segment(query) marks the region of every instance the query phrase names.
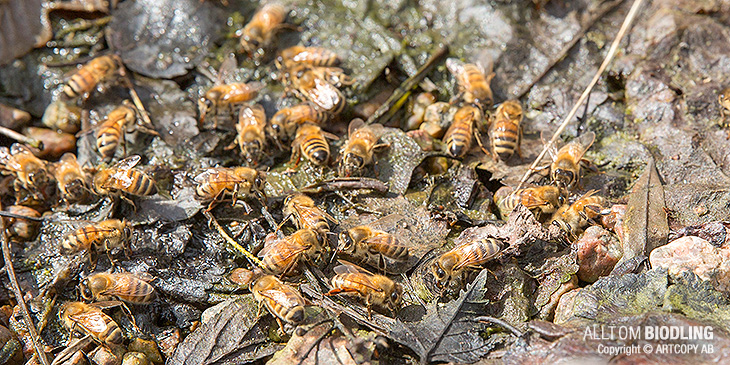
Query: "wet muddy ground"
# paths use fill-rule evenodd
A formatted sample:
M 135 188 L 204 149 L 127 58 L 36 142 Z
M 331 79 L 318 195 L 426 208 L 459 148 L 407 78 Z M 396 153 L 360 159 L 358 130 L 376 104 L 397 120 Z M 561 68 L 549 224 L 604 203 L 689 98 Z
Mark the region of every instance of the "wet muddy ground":
M 577 186 L 560 190 L 560 203 L 523 201 L 510 212 L 500 204 L 505 187 L 514 189 L 594 75 L 629 9 L 631 1 L 442 1 L 282 1 L 286 19 L 272 30 L 271 44 L 245 49 L 240 42 L 242 31 L 262 5 L 252 1 L 154 0 L 44 2 L 0 1 L 4 21 L 0 25 L 0 125 L 43 141 L 44 149 L 32 149 L 54 179 L 60 179 L 55 166 L 65 151 L 74 153 L 83 171 L 88 198 L 71 202 L 52 179 L 43 188 L 21 183 L 32 158 L 20 159 L 20 147 L 0 152 L 2 163 L 0 194 L 3 210 L 29 216 L 11 205 L 29 205 L 41 217 L 36 232 L 23 232 L 29 222 L 4 218 L 15 277 L 41 339 L 34 346 L 6 268 L 0 278 L 0 364 L 43 363 L 34 353 L 39 346 L 50 363 L 141 364 L 336 363 L 539 363 L 572 360 L 626 363 L 728 362 L 729 301 L 730 133 L 721 100 L 730 78 L 730 5 L 725 1 L 654 0 L 645 3 L 610 66 L 561 137 L 560 146 L 594 133 Z M 333 50 L 351 83 L 336 86 L 345 101 L 343 112 L 333 113 L 320 127 L 328 133 L 331 156 L 322 167 L 309 160 L 290 161 L 292 140 L 276 142 L 267 127 L 264 151 L 252 160 L 236 145 L 238 110 L 258 102 L 271 123 L 276 113 L 306 100 L 289 82 L 298 76 L 275 61 L 281 51 L 296 44 Z M 456 110 L 469 106 L 448 63 L 476 63 L 492 71 L 493 103 L 478 105 L 484 116 L 475 120 L 476 138 L 465 155 L 454 158 L 445 142 L 409 125 L 417 96 L 427 91 L 444 104 L 441 133 L 453 122 Z M 115 76 L 75 98 L 63 91 L 79 68 L 93 58 L 117 54 L 150 121 L 138 110 L 129 129 L 123 143 L 106 161 L 99 151 L 97 130 L 115 108 L 133 97 L 124 77 Z M 300 232 L 284 211 L 288 195 L 305 192 L 327 216 L 330 233 L 316 232 L 321 251 L 277 272 L 266 266 L 267 253 Z M 247 166 L 265 173 L 265 185 L 233 205 L 229 199 L 211 208 L 201 196 L 199 174 L 207 168 Z M 336 259 L 352 261 L 379 278 L 366 292 L 382 293 L 381 282 L 396 282 L 404 293 L 393 310 L 375 305 L 369 315 L 365 299 L 334 294 L 332 277 L 342 272 Z M 127 300 L 117 292 L 103 305 L 83 296 L 82 284 L 92 273 L 112 272 L 144 279 L 155 289 L 151 301 Z M 305 302 L 303 320 L 279 319 L 249 289 L 262 272 L 277 274 Z M 94 177 L 134 154 L 141 157 L 135 168 L 155 182 L 156 194 L 101 195 Z M 497 118 L 498 106 L 516 98 L 523 108 L 521 152 L 503 160 L 492 157 L 490 124 Z M 127 249 L 104 249 L 110 240 L 69 255 L 62 248 L 71 233 L 106 219 L 122 219 L 131 223 Z M 361 224 L 390 235 L 408 252 L 402 260 L 372 254 L 363 260 L 344 251 L 345 233 Z M 378 125 L 372 163 L 350 177 L 340 169 L 349 142 L 348 127 L 356 117 Z M 710 327 L 713 335 L 690 339 L 661 339 L 587 336 L 586 328 Z M 65 303 L 80 301 L 101 309 L 120 327 L 122 338 L 116 343 L 89 331 L 88 319 L 71 316 L 75 326 L 64 326 Z M 199 100 L 214 86 L 241 82 L 259 86 L 254 99 L 209 113 L 202 121 Z M 469 244 L 484 260 L 468 262 L 462 279 L 440 285 L 435 269 L 449 251 L 465 252 Z M 601 349 L 664 344 L 712 346 L 712 352 L 610 354 Z M 565 203 L 590 227 L 565 226 L 552 213 Z M 529 187 L 558 189 L 548 167 L 530 175 Z M 570 205 L 591 193 L 603 199 L 597 208 L 578 209 Z M 13 139 L 0 137 L 1 145 L 11 147 Z M 549 156 L 539 166 L 552 164 Z

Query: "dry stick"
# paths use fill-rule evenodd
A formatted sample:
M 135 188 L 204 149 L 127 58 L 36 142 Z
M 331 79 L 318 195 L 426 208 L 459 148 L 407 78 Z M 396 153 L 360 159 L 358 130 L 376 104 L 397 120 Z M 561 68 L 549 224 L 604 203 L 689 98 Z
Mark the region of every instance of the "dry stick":
M 121 74 L 123 81 L 124 79 L 125 86 L 129 89 L 130 95 L 136 108 L 137 108 L 144 122 L 146 127 L 150 128 L 154 127 L 144 106 L 140 99 L 128 74 L 126 70 L 122 67 Z M 159 135 L 156 131 L 152 130 L 150 134 Z
M 4 135 L 19 142 L 21 142 L 38 149 L 43 149 L 43 145 L 41 141 L 32 138 L 19 133 L 13 130 L 0 126 L 0 134 Z
M 515 190 L 522 188 L 522 187 L 546 153 L 550 147 L 556 141 L 572 119 L 581 105 L 586 99 L 601 76 L 614 57 L 621 42 L 628 30 L 644 0 L 634 0 L 633 4 L 626 17 L 603 62 L 589 84 L 562 123 L 556 131 L 551 139 L 546 144 L 543 149 L 523 177 Z
M 238 243 L 226 233 L 213 216 L 210 212 L 204 212 L 204 214 L 214 226 L 219 233 L 228 243 L 245 257 L 249 260 L 250 263 L 263 269 L 265 268 L 262 262 L 246 249 Z
M 37 331 L 24 301 L 23 296 L 16 277 L 13 265 L 8 241 L 5 229 L 5 223 L 3 219 L 0 219 L 0 238 L 5 266 L 16 299 L 23 315 L 24 321 L 29 333 L 35 351 L 42 365 L 48 365 L 49 363 L 43 348 Z
M 614 0 L 614 1 L 605 5 L 600 9 L 597 12 L 578 32 L 558 53 L 558 56 L 553 59 L 552 63 L 541 72 L 530 84 L 526 85 L 516 94 L 516 98 L 520 99 L 526 95 L 531 89 L 535 85 L 539 82 L 559 63 L 565 58 L 567 54 L 583 37 L 588 30 L 593 27 L 594 24 L 606 14 L 624 1 L 622 0 Z

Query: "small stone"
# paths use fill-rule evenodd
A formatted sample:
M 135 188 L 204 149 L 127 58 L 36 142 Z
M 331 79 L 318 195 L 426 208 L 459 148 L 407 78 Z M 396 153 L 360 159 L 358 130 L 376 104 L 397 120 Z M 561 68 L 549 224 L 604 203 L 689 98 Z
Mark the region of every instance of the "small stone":
M 578 251 L 578 258 L 579 269 L 577 273 L 579 279 L 586 282 L 592 283 L 596 281 L 599 277 L 608 275 L 619 260 L 623 254 L 621 245 L 616 237 L 608 231 L 601 227 L 597 226 L 590 226 L 575 244 Z
M 667 269 L 670 275 L 679 275 L 685 271 L 691 271 L 704 280 L 711 281 L 715 288 L 724 292 L 730 292 L 730 249 L 727 245 L 717 248 L 706 240 L 695 236 L 686 236 L 677 239 L 664 246 L 654 249 L 648 257 L 653 268 L 662 267 Z
M 557 305 L 553 322 L 557 324 L 565 323 L 573 316 L 574 310 L 573 308 L 576 296 L 577 296 L 583 288 L 576 288 L 562 295 Z

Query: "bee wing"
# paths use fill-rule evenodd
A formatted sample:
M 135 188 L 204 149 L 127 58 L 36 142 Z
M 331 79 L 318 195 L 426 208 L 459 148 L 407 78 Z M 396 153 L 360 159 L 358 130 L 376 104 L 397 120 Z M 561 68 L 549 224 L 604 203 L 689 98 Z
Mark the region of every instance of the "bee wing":
M 323 130 L 321 132 L 324 137 L 331 140 L 339 140 L 340 138 L 340 137 L 332 133 L 327 132 Z
M 294 296 L 291 296 L 280 290 L 270 289 L 268 290 L 260 291 L 259 294 L 263 296 L 280 304 L 292 307 L 299 305 L 299 304 Z
M 450 73 L 455 76 L 461 74 L 463 70 L 464 64 L 461 60 L 454 58 L 448 58 L 445 62 L 445 64 Z
M 268 238 L 263 249 L 259 252 L 258 256 L 261 257 L 265 256 L 267 253 L 273 250 L 275 251 L 281 246 L 291 246 L 293 243 L 287 240 L 287 238 L 278 239 L 278 238 L 269 244 Z M 290 247 L 281 250 L 288 254 L 281 256 L 281 260 L 284 261 L 296 255 L 309 249 L 311 247 L 301 246 L 301 245 L 295 249 L 293 249 Z
M 154 288 L 150 285 L 136 285 L 138 291 L 132 292 L 127 289 L 131 286 L 129 282 L 137 280 L 144 281 L 133 276 L 122 278 L 117 278 L 114 286 L 108 288 L 101 293 L 104 295 L 110 295 L 115 296 L 120 295 L 132 297 L 143 297 L 148 295 L 154 292 Z
M 336 274 L 353 273 L 363 273 L 372 276 L 373 274 L 367 270 L 346 260 L 338 259 L 338 261 L 340 264 L 333 269 Z
M 308 92 L 310 96 L 317 105 L 328 111 L 333 110 L 341 101 L 342 96 L 337 88 L 325 81 L 319 78 L 315 78 L 315 87 L 309 90 Z
M 578 158 L 576 159 L 578 160 L 582 159 L 582 158 L 585 153 L 592 145 L 595 139 L 595 135 L 593 132 L 589 132 L 581 135 L 576 138 L 575 142 L 579 144 L 582 148 L 582 152 Z
M 484 257 L 478 253 L 482 250 L 472 249 L 468 249 L 468 252 L 458 264 L 454 266 L 453 270 L 456 271 L 465 267 L 479 264 L 483 261 Z M 464 245 L 460 246 L 462 248 L 468 245 L 474 244 L 474 242 L 471 242 Z M 501 252 L 502 246 L 501 242 L 495 240 L 495 242 L 498 242 Z
M 69 316 L 75 323 L 86 330 L 86 331 L 96 333 L 101 333 L 105 331 L 108 326 L 105 320 L 105 314 L 98 310 L 92 310 Z
M 120 169 L 124 170 L 133 168 L 135 166 L 140 162 L 141 158 L 139 155 L 133 155 L 128 157 L 121 160 L 111 167 L 113 168 Z
M 348 136 L 350 136 L 357 130 L 365 126 L 365 124 L 363 120 L 359 118 L 354 118 L 350 123 L 348 127 Z
M 237 62 L 234 54 L 230 53 L 223 61 L 218 72 L 216 76 L 215 84 L 218 85 L 225 84 L 228 79 L 233 77 L 233 73 L 237 67 Z
M 363 242 L 367 244 L 387 246 L 390 247 L 402 247 L 409 248 L 409 246 L 402 244 L 398 239 L 394 237 L 394 242 L 388 242 L 388 237 L 392 236 L 392 235 L 384 232 L 384 234 L 380 234 L 363 240 Z
M 555 161 L 557 158 L 558 146 L 560 142 L 556 141 L 548 150 L 548 152 L 550 155 L 552 160 Z M 546 130 L 542 130 L 540 138 L 545 146 L 552 137 L 550 132 Z
M 15 155 L 23 153 L 28 153 L 32 154 L 32 152 L 28 147 L 23 144 L 17 143 L 12 143 L 10 150 L 11 155 Z

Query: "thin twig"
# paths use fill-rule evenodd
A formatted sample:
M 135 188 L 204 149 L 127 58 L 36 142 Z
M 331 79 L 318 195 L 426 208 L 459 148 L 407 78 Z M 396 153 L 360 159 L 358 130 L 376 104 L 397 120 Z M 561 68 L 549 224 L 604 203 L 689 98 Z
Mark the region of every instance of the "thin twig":
M 33 138 L 26 136 L 8 128 L 0 126 L 0 134 L 4 135 L 19 142 L 26 144 L 34 148 L 43 149 L 43 145 L 42 142 Z
M 150 118 L 142 102 L 137 93 L 126 69 L 122 68 L 120 74 L 122 78 L 123 82 L 128 89 L 133 102 L 136 108 L 137 108 L 142 119 L 145 124 L 145 127 L 154 128 Z M 153 128 L 149 134 L 154 134 L 159 135 Z
M 43 349 L 38 333 L 27 308 L 19 285 L 16 277 L 11 254 L 5 228 L 5 223 L 3 219 L 0 219 L 0 238 L 5 266 L 16 300 L 22 312 L 25 324 L 32 341 L 34 349 L 41 364 L 46 365 L 50 364 Z
M 212 214 L 206 211 L 204 214 L 214 226 L 219 233 L 227 242 L 229 244 L 239 252 L 246 258 L 247 258 L 252 265 L 265 269 L 263 263 L 256 257 L 227 234 L 223 228 L 219 224 Z
M 489 323 L 497 325 L 512 332 L 516 337 L 521 338 L 524 336 L 524 333 L 504 320 L 500 320 L 500 319 L 488 316 L 481 316 L 474 318 L 470 320 L 474 322 L 485 323 Z
M 593 78 L 580 97 L 554 134 L 552 138 L 546 144 L 541 152 L 530 167 L 521 180 L 516 190 L 521 188 L 535 169 L 550 148 L 564 130 L 575 115 L 579 108 L 586 99 L 600 78 L 602 74 L 613 59 L 622 40 L 630 27 L 644 0 L 634 0 L 633 4 L 626 17 L 603 62 L 597 71 Z

